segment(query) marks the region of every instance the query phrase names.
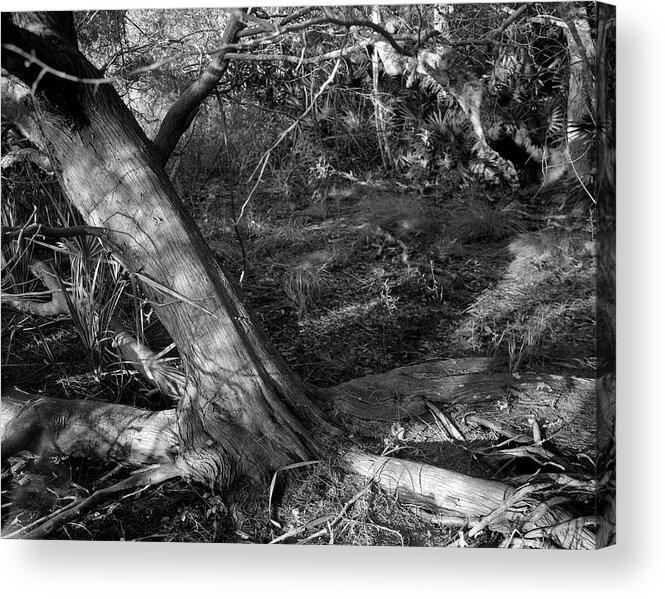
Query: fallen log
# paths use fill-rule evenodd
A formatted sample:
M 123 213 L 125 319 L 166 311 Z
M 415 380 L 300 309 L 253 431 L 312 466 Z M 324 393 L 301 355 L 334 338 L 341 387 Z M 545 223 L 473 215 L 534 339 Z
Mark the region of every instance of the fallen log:
M 492 421 L 499 419 L 505 426 L 523 433 L 532 429 L 531 419 L 539 423 L 546 438 L 553 439 L 558 449 L 574 454 L 583 453 L 589 456 L 595 455 L 596 439 L 596 381 L 592 379 L 552 374 L 498 372 L 494 361 L 485 357 L 422 363 L 396 369 L 386 373 L 369 375 L 323 390 L 324 399 L 335 418 L 387 422 L 421 418 L 429 414 L 428 404 L 452 406 L 464 406 L 465 411 L 491 415 Z
M 55 455 L 66 455 L 117 461 L 127 464 L 138 465 L 168 463 L 176 452 L 177 444 L 174 432 L 176 428 L 175 410 L 152 412 L 128 406 L 89 400 L 71 400 L 26 393 L 16 389 L 3 391 L 1 400 L 0 431 L 1 451 L 4 458 L 24 449 L 42 456 Z
M 426 508 L 438 516 L 466 518 L 471 526 L 470 536 L 478 535 L 485 527 L 510 537 L 516 536 L 522 540 L 520 546 L 528 546 L 529 541 L 547 541 L 556 547 L 570 549 L 596 549 L 595 519 L 579 518 L 564 508 L 555 506 L 556 502 L 551 497 L 547 503 L 532 496 L 549 488 L 547 484 L 527 484 L 519 488 L 503 482 L 477 478 L 440 468 L 397 458 L 381 457 L 358 451 L 349 451 L 342 456 L 342 462 L 348 470 L 361 475 L 375 482 L 388 493 L 396 495 L 400 501 Z

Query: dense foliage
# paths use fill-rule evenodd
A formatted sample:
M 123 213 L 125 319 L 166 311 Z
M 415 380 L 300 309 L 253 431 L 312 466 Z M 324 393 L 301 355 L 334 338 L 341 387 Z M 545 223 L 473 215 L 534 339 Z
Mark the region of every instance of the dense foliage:
M 444 182 L 461 183 L 510 179 L 486 174 L 487 156 L 479 158 L 470 120 L 457 99 L 466 82 L 480 82 L 484 89 L 481 117 L 492 147 L 515 167 L 522 183 L 541 183 L 546 157 L 560 154 L 569 142 L 565 130 L 582 132 L 592 144 L 595 126 L 593 90 L 586 89 L 584 98 L 569 98 L 569 42 L 564 31 L 574 12 L 559 4 L 515 4 L 416 5 L 381 7 L 340 7 L 331 12 L 339 23 L 317 22 L 325 14 L 319 9 L 276 8 L 254 9 L 252 15 L 266 23 L 285 22 L 295 30 L 289 35 L 267 35 L 264 29 L 240 39 L 245 44 L 214 92 L 203 105 L 170 166 L 185 195 L 196 195 L 195 180 L 217 175 L 234 184 L 246 180 L 283 131 L 297 121 L 297 125 L 272 151 L 264 174 L 287 194 L 310 193 L 322 177 L 334 172 L 365 178 L 378 171 L 419 189 Z M 176 98 L 205 68 L 210 53 L 220 48 L 221 35 L 232 15 L 224 10 L 186 9 L 174 11 L 90 11 L 76 14 L 82 49 L 113 81 L 151 136 Z M 380 35 L 357 23 L 374 21 L 408 54 L 400 56 Z M 595 4 L 577 4 L 592 38 L 595 24 Z M 568 114 L 571 103 L 582 105 L 572 121 Z M 430 76 L 429 60 L 444 77 Z

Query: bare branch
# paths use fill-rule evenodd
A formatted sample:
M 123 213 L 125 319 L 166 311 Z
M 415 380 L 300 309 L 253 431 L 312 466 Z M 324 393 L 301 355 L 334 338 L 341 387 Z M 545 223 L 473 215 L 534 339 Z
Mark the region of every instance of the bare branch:
M 413 51 L 409 51 L 402 47 L 388 31 L 378 24 L 368 20 L 360 19 L 342 19 L 335 16 L 335 15 L 329 7 L 323 7 L 324 12 L 328 18 L 330 23 L 340 25 L 349 28 L 354 26 L 357 27 L 362 27 L 370 29 L 381 35 L 398 53 L 409 56 L 413 55 Z
M 345 54 L 337 49 L 322 55 L 302 58 L 285 55 L 272 55 L 266 54 L 254 55 L 240 54 L 244 50 L 249 50 L 271 43 L 284 36 L 316 25 L 333 24 L 348 28 L 354 27 L 370 29 L 379 35 L 347 49 L 347 54 L 361 49 L 379 39 L 383 39 L 400 55 L 413 56 L 431 39 L 438 38 L 441 43 L 450 46 L 459 46 L 491 44 L 501 44 L 497 39 L 501 31 L 522 14 L 522 7 L 513 13 L 490 37 L 469 39 L 451 40 L 443 37 L 439 31 L 422 32 L 417 35 L 393 35 L 379 25 L 363 19 L 346 19 L 338 17 L 328 8 L 324 8 L 325 15 L 292 24 L 294 19 L 308 14 L 316 9 L 312 8 L 304 9 L 292 18 L 286 18 L 266 35 L 266 27 L 242 29 L 242 22 L 234 38 L 238 40 L 249 37 L 262 36 L 252 40 L 229 42 L 205 52 L 213 57 L 207 70 L 210 74 L 225 70 L 229 59 L 254 60 L 279 60 L 291 63 L 313 64 L 325 60 L 335 59 Z M 24 50 L 25 44 L 10 43 L 2 43 L 2 48 L 9 51 L 2 54 L 8 54 L 8 61 L 15 55 L 23 59 L 20 63 L 22 70 L 33 69 L 31 81 L 39 83 L 46 74 L 71 82 L 98 86 L 156 70 L 166 65 L 186 57 L 200 55 L 200 51 L 184 51 L 113 77 L 83 77 L 75 75 L 46 62 L 43 53 Z M 412 47 L 408 51 L 398 40 L 413 42 Z M 9 70 L 25 80 L 25 78 L 10 68 Z M 4 40 L 13 38 L 3 33 Z M 14 57 L 13 62 L 15 68 L 18 63 Z M 156 139 L 157 145 L 162 145 L 162 141 Z M 191 109 L 187 114 L 192 117 Z
M 191 84 L 187 88 L 173 105 L 163 120 L 154 141 L 154 146 L 160 155 L 163 165 L 167 162 L 182 135 L 188 128 L 196 114 L 201 103 L 215 88 L 228 68 L 229 61 L 226 48 L 214 56 L 200 77 Z M 228 24 L 223 36 L 224 46 L 229 46 L 237 40 L 238 33 L 246 26 L 237 17 L 233 17 Z
M 305 7 L 300 10 L 296 12 L 286 16 L 280 21 L 280 26 L 285 26 L 289 23 L 293 21 L 303 17 L 309 14 L 317 8 L 315 7 Z
M 153 62 L 149 65 L 132 70 L 120 76 L 108 77 L 83 77 L 72 75 L 62 70 L 52 66 L 40 59 L 34 51 L 28 52 L 19 47 L 14 44 L 7 43 L 3 43 L 2 48 L 16 54 L 25 60 L 25 68 L 20 71 L 26 73 L 26 70 L 33 66 L 37 66 L 41 71 L 30 79 L 39 81 L 43 78 L 44 74 L 50 74 L 67 81 L 97 86 L 99 85 L 112 83 L 121 79 L 156 70 L 160 67 L 185 57 L 200 54 L 199 52 L 182 52 L 164 59 Z M 23 77 L 10 68 L 7 69 L 23 80 Z M 224 46 L 214 51 L 222 52 L 227 46 Z
M 252 9 L 248 10 L 244 9 L 231 8 L 233 9 L 224 9 L 232 15 L 233 19 L 242 24 L 242 28 L 244 28 L 250 23 L 256 24 L 260 30 L 270 33 L 279 31 L 279 26 L 267 20 L 260 18 L 251 13 Z
M 271 154 L 288 135 L 309 113 L 315 105 L 318 99 L 332 82 L 338 70 L 340 63 L 339 58 L 330 75 L 323 83 L 317 93 L 313 98 L 308 108 L 285 130 L 282 133 L 272 146 L 266 151 L 258 162 L 249 179 L 250 182 L 260 168 L 260 171 L 257 181 L 249 195 L 243 204 L 240 215 L 236 221 L 236 225 L 241 219 L 245 210 L 251 199 L 260 181 L 264 169 Z
M 498 28 L 490 32 L 483 38 L 487 41 L 498 38 L 509 26 L 513 23 L 525 12 L 533 5 L 530 3 L 525 3 L 515 10 L 500 24 Z
M 587 92 L 592 100 L 595 98 L 594 90 L 595 88 L 593 78 L 594 68 L 591 63 L 591 57 L 587 53 L 587 45 L 585 45 L 581 37 L 571 12 L 564 12 L 562 9 L 562 18 L 567 28 L 572 39 L 577 47 L 577 52 L 580 57 L 583 64 L 582 75 Z
M 372 43 L 372 39 L 367 41 L 350 46 L 347 48 L 340 49 L 309 57 L 303 57 L 291 55 L 277 54 L 252 54 L 230 53 L 226 55 L 229 60 L 262 61 L 271 61 L 284 62 L 294 64 L 316 64 L 328 60 L 332 60 L 353 54 L 365 49 L 368 45 Z

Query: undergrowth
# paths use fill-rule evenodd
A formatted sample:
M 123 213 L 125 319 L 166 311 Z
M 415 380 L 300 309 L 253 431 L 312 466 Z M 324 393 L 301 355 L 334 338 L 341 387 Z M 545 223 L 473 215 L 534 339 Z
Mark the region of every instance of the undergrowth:
M 516 198 L 474 190 L 416 192 L 377 180 L 355 181 L 326 172 L 310 198 L 268 187 L 256 193 L 240 217 L 240 204 L 215 180 L 186 201 L 218 258 L 236 278 L 282 355 L 304 380 L 322 388 L 408 364 L 457 356 L 497 356 L 514 373 L 536 367 L 586 376 L 594 371 L 594 256 L 589 220 L 581 217 L 551 218 L 548 207 L 521 203 Z M 141 342 L 152 348 L 149 366 L 182 385 L 171 340 L 154 320 L 136 279 L 127 276 L 94 237 L 57 244 L 23 238 L 3 245 L 3 294 L 44 289 L 30 274 L 29 259 L 50 257 L 68 293 L 68 314 L 50 318 L 26 317 L 10 307 L 2 310 L 3 385 L 15 384 L 52 394 L 124 402 L 151 409 L 170 407 L 169 389 L 146 377 L 146 362 L 120 354 L 124 341 L 114 331 L 119 322 L 127 328 L 131 347 Z M 275 511 L 262 524 L 233 511 L 222 496 L 193 484 L 170 482 L 127 498 L 111 501 L 54 533 L 56 538 L 210 542 L 269 542 L 311 544 L 448 546 L 462 543 L 455 524 L 433 514 L 417 513 L 363 481 L 321 464 L 292 473 L 282 496 L 275 498 Z M 62 488 L 84 495 L 96 486 L 120 479 L 127 473 L 73 458 L 42 464 L 35 455 L 23 454 L 9 461 L 3 470 L 3 487 L 24 489 L 10 498 L 3 489 L 3 526 L 13 530 L 62 505 L 65 495 L 45 500 L 47 489 Z M 365 424 L 352 432 L 375 450 L 490 477 L 497 465 L 481 461 L 445 442 L 435 417 L 417 422 L 397 422 L 389 432 Z M 12 227 L 46 218 L 27 209 L 28 202 L 3 204 L 3 226 Z M 74 216 L 63 209 L 50 213 L 52 226 L 74 225 Z M 12 180 L 9 198 L 30 198 L 18 175 Z M 502 540 L 489 535 L 462 541 L 473 546 L 496 546 Z M 326 210 L 304 212 L 314 204 Z M 40 360 L 39 371 L 30 365 Z

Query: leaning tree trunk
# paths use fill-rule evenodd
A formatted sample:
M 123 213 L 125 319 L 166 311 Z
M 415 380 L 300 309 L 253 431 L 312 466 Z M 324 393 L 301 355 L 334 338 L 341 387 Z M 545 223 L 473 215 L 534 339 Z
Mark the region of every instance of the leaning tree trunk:
M 595 86 L 593 80 L 595 53 L 594 43 L 592 39 L 590 25 L 585 13 L 584 6 L 574 3 L 564 5 L 562 9 L 565 25 L 564 30 L 568 46 L 569 74 L 567 117 L 570 132 L 574 131 L 578 123 L 588 120 L 589 115 L 595 118 Z M 576 174 L 580 177 L 584 177 L 589 174 L 595 157 L 590 154 L 582 136 L 576 135 L 569 136 L 568 149 L 572 166 Z
M 101 76 L 77 50 L 74 38 L 66 34 L 56 16 L 24 14 L 21 29 L 3 17 L 2 43 L 34 50 L 36 58 L 79 80 L 72 81 L 51 73 L 7 48 L 3 53 L 3 67 L 16 77 L 3 77 L 3 110 L 38 147 L 48 152 L 65 193 L 89 225 L 105 228 L 104 238 L 127 269 L 143 282 L 147 297 L 181 352 L 187 379 L 186 390 L 172 417 L 165 420 L 173 445 L 167 453 L 183 474 L 224 488 L 240 476 L 262 479 L 269 471 L 311 456 L 315 447 L 301 419 L 311 424 L 321 421 L 302 383 L 293 375 L 241 301 L 239 293 L 210 252 L 196 226 L 184 208 L 163 169 L 162 160 L 110 84 L 82 82 Z M 133 438 L 121 438 L 131 462 L 132 444 L 141 441 L 142 429 L 138 427 Z M 100 412 L 102 429 L 106 418 L 117 418 L 116 412 Z M 97 433 L 91 426 L 87 428 L 91 436 Z

